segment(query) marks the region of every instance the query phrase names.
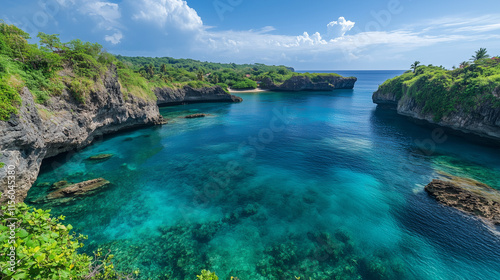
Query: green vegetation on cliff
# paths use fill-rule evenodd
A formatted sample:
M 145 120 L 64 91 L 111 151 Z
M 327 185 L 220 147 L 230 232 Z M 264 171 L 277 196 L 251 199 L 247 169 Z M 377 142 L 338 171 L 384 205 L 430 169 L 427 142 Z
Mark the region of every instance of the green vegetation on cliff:
M 378 93 L 385 94 L 394 94 L 398 100 L 405 97 L 410 97 L 414 99 L 423 110 L 423 113 L 432 114 L 434 121 L 438 121 L 452 112 L 462 110 L 467 113 L 482 104 L 490 103 L 495 107 L 500 106 L 500 99 L 494 95 L 495 91 L 500 91 L 500 57 L 489 58 L 485 49 L 480 49 L 473 58 L 471 63 L 466 62 L 462 62 L 460 67 L 452 70 L 448 70 L 442 67 L 432 66 L 419 66 L 419 61 L 415 62 L 412 66 L 413 71 L 407 71 L 402 75 L 386 81 L 378 87 Z
M 176 87 L 180 87 L 187 85 L 196 87 L 220 85 L 224 88 L 225 85 L 235 89 L 242 89 L 257 88 L 257 81 L 267 76 L 283 80 L 285 76 L 291 76 L 294 69 L 283 66 L 269 66 L 262 64 L 236 64 L 232 63 L 228 64 L 205 62 L 198 61 L 190 59 L 176 59 L 168 57 L 157 58 L 141 57 L 127 57 L 119 55 L 116 58 L 150 81 L 155 83 L 159 86 Z
M 42 33 L 38 33 L 39 45 L 29 43 L 30 35 L 13 25 L 8 25 L 0 20 L 0 120 L 8 120 L 12 114 L 16 114 L 21 103 L 19 92 L 26 86 L 33 95 L 37 103 L 43 104 L 48 102 L 51 97 L 62 94 L 66 88 L 79 103 L 85 103 L 90 93 L 102 90 L 103 80 L 107 72 L 116 70 L 122 91 L 127 99 L 130 94 L 147 100 L 156 100 L 154 88 L 161 87 L 180 88 L 186 86 L 197 88 L 219 86 L 226 90 L 230 87 L 236 89 L 250 89 L 257 88 L 261 80 L 268 78 L 277 86 L 293 76 L 308 76 L 313 82 L 323 75 L 336 75 L 334 74 L 296 74 L 292 68 L 281 66 L 269 66 L 262 64 L 228 64 L 204 62 L 188 59 L 133 57 L 115 56 L 106 52 L 98 43 L 83 42 L 78 39 L 63 43 L 56 34 L 51 35 Z
M 83 42 L 77 39 L 63 44 L 57 34 L 53 35 L 38 33 L 39 45 L 29 43 L 30 35 L 13 25 L 9 25 L 0 21 L 0 120 L 8 120 L 12 114 L 17 113 L 21 101 L 19 93 L 23 87 L 27 87 L 33 95 L 36 102 L 42 104 L 47 102 L 51 96 L 60 95 L 66 88 L 78 102 L 85 103 L 86 99 L 92 91 L 98 91 L 102 86 L 104 75 L 113 65 L 117 65 L 121 85 L 127 89 L 127 93 L 131 93 L 145 99 L 155 99 L 155 96 L 142 76 L 129 69 L 110 54 L 104 51 L 101 45 L 95 43 Z
M 143 57 L 127 57 L 118 55 L 117 59 L 136 72 L 140 74 L 150 82 L 159 87 L 181 87 L 187 85 L 194 87 L 214 86 L 218 85 L 226 89 L 230 87 L 234 89 L 254 89 L 259 86 L 259 82 L 268 77 L 274 84 L 279 85 L 285 81 L 295 76 L 304 76 L 310 78 L 312 82 L 316 82 L 321 79 L 321 76 L 340 76 L 340 75 L 328 73 L 296 73 L 293 68 L 282 66 L 270 66 L 258 63 L 254 64 L 227 64 L 204 62 L 188 59 L 176 59 L 168 57 L 157 58 Z

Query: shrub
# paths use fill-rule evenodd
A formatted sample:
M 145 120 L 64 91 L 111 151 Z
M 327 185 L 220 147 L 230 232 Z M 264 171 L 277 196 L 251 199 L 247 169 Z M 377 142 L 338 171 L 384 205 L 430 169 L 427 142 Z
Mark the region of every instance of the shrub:
M 13 88 L 9 85 L 5 79 L 0 79 L 0 120 L 5 121 L 9 119 L 12 114 L 18 114 L 18 107 L 21 103 L 21 99 L 19 93 Z
M 69 87 L 70 90 L 73 96 L 77 101 L 84 104 L 86 99 L 94 88 L 94 82 L 87 78 L 80 77 L 82 78 L 75 78 L 70 82 Z
M 80 254 L 76 251 L 84 245 L 81 241 L 88 237 L 72 232 L 72 225 L 64 225 L 60 222 L 64 220 L 64 215 L 57 218 L 51 217 L 50 210 L 43 210 L 30 207 L 23 203 L 15 205 L 2 206 L 1 210 L 5 218 L 0 221 L 0 279 L 73 279 L 77 280 L 92 279 L 96 280 L 105 279 L 134 279 L 129 275 L 125 275 L 116 271 L 112 262 L 113 255 L 109 254 L 104 255 L 100 249 L 95 253 L 93 258 L 85 254 Z M 16 263 L 14 272 L 10 270 L 10 255 L 14 247 Z M 10 228 L 12 224 L 10 218 L 14 220 L 15 230 L 13 235 Z
M 239 81 L 235 83 L 232 87 L 232 88 L 237 89 L 253 89 L 257 88 L 257 84 L 255 81 L 248 79 L 244 79 L 243 81 Z
M 12 277 L 12 279 L 69 279 L 77 277 L 82 277 L 86 274 L 91 263 L 91 259 L 87 256 L 78 254 L 76 250 L 84 245 L 80 242 L 86 237 L 70 232 L 72 228 L 71 225 L 66 226 L 60 223 L 65 217 L 53 218 L 50 215 L 50 211 L 38 210 L 32 208 L 23 203 L 16 205 L 10 218 L 16 219 L 15 226 L 16 230 L 14 244 L 9 244 L 12 239 L 9 239 L 12 230 L 8 227 L 11 224 L 4 218 L 0 224 L 0 241 L 3 245 L 1 249 L 2 258 L 0 262 L 2 278 L 7 277 Z M 16 264 L 15 273 L 9 270 L 10 265 L 6 256 L 10 252 L 11 247 L 15 247 L 16 259 L 21 261 Z M 2 211 L 6 215 L 8 210 L 13 209 L 6 206 L 2 206 Z

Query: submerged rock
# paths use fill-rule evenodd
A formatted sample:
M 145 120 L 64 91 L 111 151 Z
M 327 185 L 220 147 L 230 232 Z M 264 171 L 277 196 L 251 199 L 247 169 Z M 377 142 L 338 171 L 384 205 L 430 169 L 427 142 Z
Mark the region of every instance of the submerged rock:
M 63 180 L 64 181 L 60 181 L 55 183 L 51 185 L 51 189 L 60 189 L 69 185 L 71 184 L 67 181 Z
M 500 225 L 500 192 L 484 184 L 471 179 L 451 176 L 442 180 L 435 179 L 425 187 L 425 191 L 427 192 L 442 204 L 452 207 L 469 214 L 477 216 L 496 225 Z
M 73 197 L 87 195 L 93 192 L 98 189 L 110 184 L 110 182 L 102 178 L 95 179 L 86 181 L 68 186 L 53 192 L 46 196 L 47 200 L 59 199 L 60 198 Z
M 200 118 L 208 116 L 208 114 L 196 113 L 198 114 L 193 114 L 185 116 L 185 118 L 189 119 L 192 118 Z
M 37 187 L 41 187 L 43 188 L 52 186 L 51 185 L 51 184 L 47 182 L 41 182 L 43 183 L 39 183 L 35 186 Z
M 94 161 L 101 160 L 106 160 L 114 156 L 112 155 L 114 154 L 98 154 L 100 155 L 95 155 L 88 158 L 88 160 L 96 160 Z

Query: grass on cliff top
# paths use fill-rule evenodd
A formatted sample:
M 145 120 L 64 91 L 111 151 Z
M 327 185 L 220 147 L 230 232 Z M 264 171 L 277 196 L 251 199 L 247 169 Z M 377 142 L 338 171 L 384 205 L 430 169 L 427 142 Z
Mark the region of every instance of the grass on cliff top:
M 495 107 L 500 107 L 500 98 L 493 95 L 494 91 L 500 89 L 500 59 L 495 57 L 482 59 L 477 61 L 473 64 L 468 65 L 452 70 L 447 70 L 442 67 L 431 66 L 418 66 L 415 72 L 408 71 L 397 77 L 385 81 L 378 89 L 379 93 L 394 94 L 398 100 L 406 96 L 414 98 L 422 109 L 424 114 L 431 114 L 436 122 L 453 112 L 461 110 L 468 114 L 482 104 L 488 103 Z
M 101 45 L 95 43 L 83 42 L 78 39 L 66 43 L 62 43 L 57 35 L 50 35 L 39 32 L 40 45 L 28 43 L 29 34 L 13 25 L 8 25 L 0 20 L 0 120 L 8 120 L 12 114 L 17 114 L 20 103 L 19 92 L 23 87 L 27 87 L 34 96 L 35 102 L 42 104 L 47 103 L 51 96 L 60 95 L 66 88 L 78 102 L 84 103 L 91 92 L 103 90 L 102 78 L 112 65 L 119 63 L 114 56 L 104 51 Z M 134 79 L 122 79 L 121 84 L 127 89 L 127 93 L 149 100 L 156 98 L 149 88 L 145 91 L 144 87 L 136 80 L 143 78 L 139 76 Z

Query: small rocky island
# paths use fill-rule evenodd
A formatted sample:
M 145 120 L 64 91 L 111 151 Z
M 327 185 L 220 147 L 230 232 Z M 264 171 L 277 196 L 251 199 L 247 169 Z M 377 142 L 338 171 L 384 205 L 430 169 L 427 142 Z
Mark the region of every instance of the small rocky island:
M 484 184 L 471 179 L 451 176 L 447 176 L 442 179 L 444 180 L 435 179 L 425 187 L 425 191 L 439 202 L 444 205 L 452 207 L 461 211 L 478 217 L 485 221 L 489 222 L 495 225 L 500 225 L 500 192 Z

